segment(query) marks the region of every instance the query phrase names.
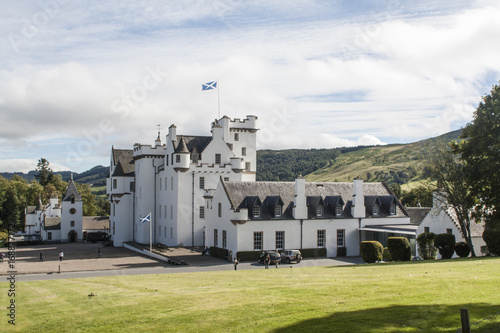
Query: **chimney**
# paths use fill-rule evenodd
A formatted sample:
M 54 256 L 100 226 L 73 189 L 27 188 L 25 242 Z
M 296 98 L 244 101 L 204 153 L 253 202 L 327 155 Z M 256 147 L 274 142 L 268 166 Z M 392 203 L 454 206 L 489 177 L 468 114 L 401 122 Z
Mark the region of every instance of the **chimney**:
M 353 193 L 351 213 L 354 218 L 365 218 L 366 216 L 364 201 L 363 184 L 363 180 L 359 177 L 358 177 L 353 180 Z
M 173 124 L 169 127 L 168 140 L 172 141 L 176 141 L 176 126 Z
M 295 193 L 294 198 L 293 215 L 295 219 L 307 219 L 307 206 L 306 202 L 305 183 L 305 179 L 300 176 L 300 177 L 295 180 Z

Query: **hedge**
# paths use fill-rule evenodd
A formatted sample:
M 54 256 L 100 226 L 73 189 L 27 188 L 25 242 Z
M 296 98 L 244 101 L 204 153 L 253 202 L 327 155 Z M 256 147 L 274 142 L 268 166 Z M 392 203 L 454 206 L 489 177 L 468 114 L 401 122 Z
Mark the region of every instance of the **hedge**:
M 441 234 L 437 234 L 434 240 L 434 244 L 438 249 L 442 259 L 449 259 L 453 256 L 455 248 L 455 236 L 452 234 L 443 233 Z
M 460 257 L 468 257 L 471 251 L 471 250 L 468 244 L 464 241 L 460 241 L 455 244 L 455 250 L 456 254 Z
M 326 248 L 313 248 L 309 249 L 300 249 L 301 255 L 302 253 L 302 258 L 326 257 L 327 253 Z M 259 255 L 264 251 L 241 251 L 237 252 L 237 258 L 241 261 L 257 261 L 259 257 Z
M 377 241 L 364 241 L 360 243 L 360 250 L 363 261 L 367 263 L 374 263 L 378 261 L 382 261 L 383 257 L 383 247 L 381 243 Z
M 437 250 L 435 246 L 434 247 L 434 242 L 435 234 L 431 232 L 427 232 L 419 234 L 416 240 L 418 244 L 418 253 L 421 258 L 425 260 L 430 259 L 435 259 L 436 254 Z
M 227 259 L 228 254 L 228 250 L 223 248 L 215 247 L 211 246 L 213 247 L 210 247 L 210 256 L 222 259 Z
M 346 247 L 338 247 L 337 250 L 337 257 L 345 257 L 347 253 L 346 251 Z
M 388 237 L 387 243 L 390 254 L 393 261 L 406 261 L 411 260 L 411 249 L 410 244 L 407 238 L 403 237 Z
M 486 244 L 488 249 L 488 254 L 500 255 L 500 222 L 495 225 L 491 222 L 487 222 L 482 237 Z
M 392 261 L 392 260 L 389 249 L 386 247 L 384 247 L 383 250 L 383 260 L 386 262 Z

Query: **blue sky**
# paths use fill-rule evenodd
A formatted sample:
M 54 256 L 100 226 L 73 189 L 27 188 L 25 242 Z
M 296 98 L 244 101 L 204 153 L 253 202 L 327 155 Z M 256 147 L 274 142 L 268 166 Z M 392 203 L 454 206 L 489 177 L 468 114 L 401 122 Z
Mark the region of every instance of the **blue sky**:
M 201 91 L 201 84 L 218 79 L 221 114 L 238 119 L 250 114 L 259 116 L 258 148 L 263 149 L 314 148 L 412 142 L 458 129 L 471 121 L 474 110 L 480 100 L 500 78 L 500 21 L 500 3 L 496 1 L 258 1 L 92 1 L 43 0 L 31 2 L 0 2 L 0 166 L 0 171 L 27 171 L 34 168 L 39 157 L 47 158 L 55 170 L 84 171 L 98 164 L 108 165 L 111 146 L 131 149 L 134 143 L 152 144 L 156 137 L 157 124 L 161 124 L 163 141 L 169 125 L 176 124 L 180 135 L 210 135 L 210 124 L 218 115 L 216 91 Z

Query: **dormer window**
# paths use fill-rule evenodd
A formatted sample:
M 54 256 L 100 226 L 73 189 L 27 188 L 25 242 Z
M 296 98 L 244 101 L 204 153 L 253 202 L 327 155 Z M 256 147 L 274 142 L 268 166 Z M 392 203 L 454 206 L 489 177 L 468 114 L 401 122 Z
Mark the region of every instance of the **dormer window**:
M 394 204 L 391 204 L 390 209 L 390 215 L 396 215 L 396 204 L 392 203 Z
M 198 161 L 198 155 L 197 153 L 193 153 L 192 156 L 192 163 L 197 163 Z
M 215 164 L 220 164 L 221 162 L 221 154 L 215 154 Z
M 376 202 L 375 204 L 374 202 L 372 212 L 374 216 L 377 216 L 379 213 L 379 206 Z
M 316 208 L 316 217 L 321 217 L 323 214 L 323 207 L 321 205 L 317 205 Z
M 280 205 L 276 205 L 274 209 L 274 213 L 275 217 L 280 217 L 282 213 L 282 206 Z
M 257 206 L 257 205 L 253 207 L 253 217 L 256 218 L 260 217 L 260 206 Z
M 342 213 L 342 206 L 340 203 L 336 205 L 336 216 L 340 216 Z

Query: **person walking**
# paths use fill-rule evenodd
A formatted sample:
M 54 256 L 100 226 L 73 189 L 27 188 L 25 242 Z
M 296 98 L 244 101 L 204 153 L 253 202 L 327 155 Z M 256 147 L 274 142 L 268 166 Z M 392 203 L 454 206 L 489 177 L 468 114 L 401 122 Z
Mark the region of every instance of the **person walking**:
M 98 258 L 102 258 L 101 254 L 101 250 L 99 246 L 98 251 L 97 259 Z
M 63 251 L 61 251 L 60 250 L 59 255 L 60 262 L 62 262 L 64 255 Z
M 265 269 L 268 269 L 270 261 L 270 257 L 269 254 L 267 254 L 264 260 L 265 265 Z
M 237 270 L 237 266 L 239 262 L 236 257 L 234 260 L 234 270 Z
M 44 252 L 40 251 L 39 256 L 39 262 L 43 262 L 44 261 L 43 258 L 43 253 Z

